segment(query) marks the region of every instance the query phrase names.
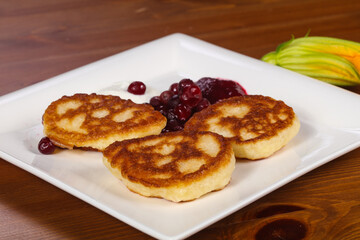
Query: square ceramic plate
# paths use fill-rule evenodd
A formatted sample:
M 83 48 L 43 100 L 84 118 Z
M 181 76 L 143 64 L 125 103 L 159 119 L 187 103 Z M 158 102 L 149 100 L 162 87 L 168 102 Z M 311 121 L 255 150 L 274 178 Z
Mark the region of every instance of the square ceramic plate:
M 174 34 L 74 70 L 21 90 L 0 97 L 0 111 L 2 116 L 0 128 L 0 156 L 15 165 L 45 180 L 130 225 L 156 238 L 163 239 L 181 239 L 189 236 L 236 211 L 309 171 L 335 158 L 360 146 L 360 111 L 353 111 L 360 106 L 360 96 L 342 89 L 213 45 L 182 34 Z M 101 153 L 65 150 L 53 155 L 41 155 L 37 150 L 37 144 L 42 135 L 41 117 L 48 104 L 64 95 L 69 95 L 79 92 L 92 93 L 122 81 L 142 80 L 147 85 L 162 91 L 173 83 L 186 77 L 195 80 L 205 76 L 218 77 L 236 80 L 244 86 L 249 94 L 260 94 L 283 100 L 295 110 L 301 122 L 301 129 L 298 135 L 286 146 L 268 159 L 260 161 L 238 161 L 231 182 L 225 189 L 208 194 L 195 201 L 178 204 L 160 199 L 142 197 L 129 191 L 103 166 Z

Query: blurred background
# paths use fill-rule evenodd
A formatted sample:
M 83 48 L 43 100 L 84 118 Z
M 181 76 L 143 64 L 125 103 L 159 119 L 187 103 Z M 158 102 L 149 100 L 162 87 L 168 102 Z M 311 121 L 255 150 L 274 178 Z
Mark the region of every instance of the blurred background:
M 310 32 L 310 36 L 331 36 L 360 42 L 360 31 L 353 31 L 360 28 L 360 5 L 358 0 L 339 1 L 335 0 L 244 0 L 240 1 L 230 0 L 207 1 L 173 0 L 105 0 L 101 1 L 91 0 L 58 0 L 54 1 L 34 0 L 30 1 L 20 0 L 0 1 L 0 95 L 4 94 L 92 62 L 172 33 L 181 32 L 243 54 L 256 58 L 260 58 L 269 51 L 273 51 L 279 43 L 289 40 L 292 36 L 301 37 Z

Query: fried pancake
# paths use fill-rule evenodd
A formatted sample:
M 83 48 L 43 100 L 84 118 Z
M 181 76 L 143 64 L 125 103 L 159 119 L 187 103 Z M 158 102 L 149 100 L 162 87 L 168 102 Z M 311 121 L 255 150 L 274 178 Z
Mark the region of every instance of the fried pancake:
M 153 197 L 160 197 L 175 202 L 194 200 L 209 192 L 222 189 L 228 184 L 235 166 L 235 157 L 230 143 L 221 136 L 217 134 L 209 132 L 195 132 L 193 133 L 181 131 L 161 134 L 157 136 L 152 136 L 136 139 L 125 140 L 120 142 L 116 142 L 107 147 L 103 153 L 103 161 L 106 167 L 132 191 L 144 196 Z
M 288 106 L 282 101 L 278 101 L 269 97 L 258 95 L 248 95 L 244 96 L 230 98 L 219 102 L 193 115 L 185 125 L 185 131 L 209 131 L 217 133 L 223 136 L 231 142 L 234 150 L 235 156 L 239 158 L 256 159 L 260 159 L 268 157 L 288 143 L 298 132 L 300 127 L 300 123 L 292 108 Z
M 105 147 L 118 140 L 142 137 L 155 134 L 159 134 L 166 124 L 166 118 L 159 112 L 154 110 L 153 107 L 147 104 L 138 104 L 134 103 L 130 100 L 124 100 L 116 96 L 91 94 L 76 94 L 72 96 L 64 96 L 58 100 L 51 103 L 46 110 L 43 117 L 44 134 L 49 137 L 54 144 L 60 147 L 69 149 L 76 148 L 82 148 L 102 151 Z

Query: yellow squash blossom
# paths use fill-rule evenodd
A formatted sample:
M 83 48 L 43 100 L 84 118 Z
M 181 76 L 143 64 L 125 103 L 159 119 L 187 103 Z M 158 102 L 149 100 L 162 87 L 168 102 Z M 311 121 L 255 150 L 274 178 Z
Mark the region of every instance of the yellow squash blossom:
M 267 54 L 262 57 L 262 60 L 269 63 L 280 66 L 293 71 L 339 86 L 351 86 L 360 84 L 360 43 L 341 39 L 326 37 L 311 37 L 307 36 L 300 38 L 294 38 L 279 45 L 275 51 Z

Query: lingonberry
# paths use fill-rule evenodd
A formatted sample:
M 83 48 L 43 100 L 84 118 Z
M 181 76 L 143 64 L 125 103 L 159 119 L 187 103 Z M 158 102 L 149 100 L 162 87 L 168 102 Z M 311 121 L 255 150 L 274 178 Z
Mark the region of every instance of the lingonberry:
M 195 107 L 195 111 L 198 112 L 206 108 L 211 105 L 209 101 L 207 100 L 209 99 L 203 98 Z
M 149 102 L 151 106 L 152 105 L 156 110 L 161 104 L 162 106 L 162 103 L 160 97 L 161 96 L 155 96 L 151 98 Z
M 180 102 L 179 96 L 177 95 L 173 95 L 171 99 L 169 100 L 167 104 L 169 108 L 174 109 Z
M 179 105 L 175 107 L 174 112 L 179 120 L 183 122 L 184 122 L 189 119 L 192 113 L 192 109 L 185 105 L 180 103 Z
M 182 79 L 179 83 L 179 91 L 181 91 L 181 90 L 193 85 L 194 85 L 194 82 L 190 79 Z
M 170 99 L 171 99 L 174 94 L 174 93 L 168 90 L 163 92 L 160 95 L 160 100 L 161 100 L 163 104 L 167 104 Z
M 181 93 L 180 98 L 181 103 L 182 103 L 189 106 L 191 108 L 195 106 L 200 102 L 202 98 L 202 94 L 200 89 L 197 85 L 193 84 L 193 85 L 187 87 L 183 89 Z
M 173 92 L 174 94 L 178 94 L 179 90 L 179 83 L 173 83 L 169 88 L 169 90 Z
M 146 89 L 146 87 L 144 83 L 140 81 L 135 81 L 131 83 L 128 87 L 127 91 L 133 94 L 137 95 L 141 95 L 145 93 Z
M 44 137 L 39 141 L 38 148 L 39 152 L 43 154 L 51 154 L 55 151 L 56 147 L 51 141 L 48 137 Z

